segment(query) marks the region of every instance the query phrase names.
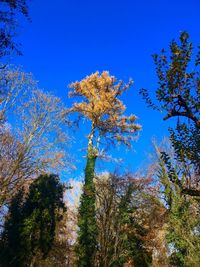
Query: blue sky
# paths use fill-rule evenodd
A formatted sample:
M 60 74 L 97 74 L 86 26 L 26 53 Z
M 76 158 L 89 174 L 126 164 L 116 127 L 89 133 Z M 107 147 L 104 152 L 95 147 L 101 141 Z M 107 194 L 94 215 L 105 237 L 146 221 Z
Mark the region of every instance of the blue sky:
M 52 91 L 64 100 L 67 105 L 67 86 L 71 81 L 79 80 L 93 72 L 107 70 L 118 78 L 126 81 L 131 77 L 134 81 L 134 85 L 124 97 L 124 101 L 127 106 L 127 113 L 133 113 L 140 117 L 138 121 L 143 127 L 140 137 L 134 145 L 134 150 L 128 153 L 117 151 L 116 155 L 125 155 L 127 168 L 134 170 L 144 161 L 147 151 L 151 151 L 151 140 L 153 136 L 161 137 L 167 135 L 167 129 L 170 122 L 163 122 L 161 114 L 147 108 L 138 93 L 139 89 L 143 87 L 153 92 L 156 87 L 156 78 L 151 54 L 157 53 L 163 48 L 167 48 L 171 40 L 178 37 L 181 31 L 188 31 L 192 40 L 196 46 L 200 44 L 199 32 L 200 26 L 200 0 L 170 0 L 166 1 L 158 0 L 125 0 L 121 1 L 105 0 L 98 1 L 84 0 L 73 1 L 61 0 L 54 1 L 44 0 L 32 0 L 30 4 L 30 16 L 33 22 L 24 21 L 20 22 L 19 40 L 22 44 L 23 57 L 15 58 L 12 62 L 23 66 L 24 70 L 32 72 L 42 88 Z M 72 149 L 82 158 L 82 154 L 78 150 L 86 141 L 82 141 Z M 77 165 L 78 171 L 73 175 L 78 175 L 84 168 L 84 160 Z M 84 125 L 80 132 L 85 133 Z

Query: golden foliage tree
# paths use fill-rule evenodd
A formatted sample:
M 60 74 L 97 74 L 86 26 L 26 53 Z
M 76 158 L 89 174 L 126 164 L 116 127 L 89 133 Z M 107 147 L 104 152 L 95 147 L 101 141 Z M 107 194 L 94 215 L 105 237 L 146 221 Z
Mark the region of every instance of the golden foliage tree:
M 129 89 L 132 84 L 131 79 L 128 84 L 125 84 L 121 81 L 117 82 L 117 80 L 114 76 L 110 76 L 109 72 L 105 71 L 101 73 L 97 72 L 87 77 L 79 82 L 79 81 L 70 84 L 70 88 L 72 89 L 69 93 L 69 97 L 82 97 L 82 101 L 74 103 L 72 107 L 66 110 L 66 113 L 71 113 L 78 112 L 80 117 L 82 116 L 91 121 L 91 131 L 89 137 L 89 145 L 94 145 L 95 137 L 96 136 L 97 146 L 100 142 L 100 138 L 104 137 L 106 140 L 106 142 L 111 141 L 112 143 L 115 141 L 126 144 L 126 145 L 130 146 L 130 143 L 133 139 L 133 134 L 142 127 L 137 124 L 135 124 L 136 116 L 132 114 L 129 116 L 125 116 L 124 113 L 126 107 L 123 103 L 119 98 L 125 91 Z
M 82 117 L 90 121 L 91 125 L 91 129 L 88 138 L 87 161 L 85 171 L 85 181 L 79 209 L 79 218 L 78 225 L 79 227 L 77 251 L 78 260 L 77 265 L 86 267 L 94 266 L 95 252 L 97 243 L 97 231 L 95 209 L 95 188 L 93 179 L 94 177 L 95 164 L 96 158 L 101 155 L 100 146 L 104 147 L 109 143 L 114 144 L 118 143 L 130 146 L 135 134 L 141 127 L 137 124 L 135 124 L 136 117 L 135 115 L 125 116 L 124 112 L 126 108 L 122 101 L 118 98 L 132 85 L 132 80 L 127 84 L 117 80 L 114 76 L 110 76 L 109 72 L 105 71 L 101 73 L 97 72 L 80 81 L 70 84 L 71 91 L 69 93 L 69 97 L 81 97 L 82 101 L 74 103 L 72 107 L 64 111 L 64 115 L 68 115 L 72 113 L 79 113 L 78 119 Z

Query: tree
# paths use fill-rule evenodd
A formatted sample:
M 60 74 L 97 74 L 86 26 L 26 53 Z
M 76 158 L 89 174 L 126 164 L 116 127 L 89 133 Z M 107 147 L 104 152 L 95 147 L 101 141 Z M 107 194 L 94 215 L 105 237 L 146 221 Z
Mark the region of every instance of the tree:
M 63 115 L 67 115 L 75 112 L 90 121 L 91 125 L 91 130 L 88 137 L 87 160 L 85 171 L 85 181 L 80 202 L 78 227 L 79 227 L 77 252 L 78 258 L 78 266 L 93 266 L 96 248 L 96 243 L 97 231 L 95 213 L 95 190 L 94 183 L 95 163 L 98 156 L 100 156 L 100 145 L 103 146 L 103 140 L 107 145 L 110 141 L 113 145 L 116 142 L 130 146 L 132 140 L 135 132 L 137 132 L 141 127 L 135 123 L 136 117 L 135 115 L 127 116 L 123 115 L 125 107 L 119 98 L 130 86 L 132 82 L 125 84 L 121 81 L 117 82 L 116 78 L 109 75 L 109 73 L 104 71 L 101 75 L 97 72 L 87 77 L 81 81 L 70 84 L 71 91 L 69 94 L 70 97 L 82 97 L 82 102 L 76 103 L 70 108 L 65 111 Z
M 63 118 L 61 116 L 63 108 L 62 100 L 48 92 L 44 92 L 38 88 L 31 74 L 28 74 L 18 69 L 10 69 L 6 68 L 2 77 L 1 84 L 4 89 L 2 93 L 2 99 L 0 105 L 3 120 L 0 126 L 0 189 L 1 193 L 0 200 L 0 207 L 6 205 L 14 194 L 23 186 L 24 182 L 38 176 L 42 172 L 57 172 L 59 166 L 60 172 L 62 168 L 68 169 L 72 167 L 66 151 L 66 146 L 68 142 L 68 135 L 62 131 L 66 128 Z M 12 114 L 11 123 L 9 119 Z
M 23 72 L 20 68 L 8 66 L 9 65 L 1 65 L 0 68 L 0 127 L 6 120 L 6 116 L 9 110 L 12 109 L 16 102 L 16 99 L 19 98 L 19 95 L 23 95 L 25 88 L 32 88 L 36 85 L 31 74 Z
M 166 206 L 168 211 L 166 233 L 166 240 L 168 244 L 169 251 L 169 255 L 168 259 L 170 266 L 174 266 L 187 267 L 192 266 L 196 267 L 199 265 L 200 245 L 199 239 L 200 233 L 199 229 L 200 225 L 199 210 L 199 206 L 192 196 L 182 194 L 180 187 L 175 183 L 171 182 L 178 177 L 179 170 L 181 167 L 179 163 L 175 162 L 173 168 L 170 161 L 168 161 L 168 168 L 166 168 L 166 161 L 161 155 L 159 160 L 160 168 L 159 166 L 158 176 L 162 186 L 162 190 Z
M 3 232 L 1 232 L 0 247 L 0 266 L 20 266 L 19 262 L 20 260 L 15 258 L 17 254 L 19 256 L 21 252 L 19 248 L 20 232 L 21 229 L 22 211 L 24 192 L 23 190 L 20 190 L 13 198 L 10 203 L 9 210 L 10 215 L 6 219 L 5 226 L 4 224 Z
M 76 226 L 76 222 L 72 222 L 69 217 L 71 217 L 69 214 L 70 212 L 67 206 L 67 212 L 63 212 L 62 215 L 62 220 L 57 223 L 55 231 L 55 237 L 51 249 L 48 254 L 46 258 L 42 257 L 37 257 L 35 261 L 35 266 L 42 267 L 70 267 L 75 266 L 74 244 L 74 239 L 73 232 L 71 228 Z
M 25 0 L 0 0 L 0 5 L 1 9 L 0 14 L 0 24 L 1 22 L 0 31 L 0 58 L 9 55 L 13 52 L 19 54 L 20 56 L 21 52 L 18 46 L 20 45 L 15 42 L 14 38 L 16 34 L 16 29 L 17 23 L 16 19 L 17 15 L 21 14 L 26 17 L 28 18 L 28 10 L 27 1 Z
M 55 229 L 57 224 L 61 219 L 60 212 L 65 211 L 65 207 L 63 201 L 64 186 L 59 181 L 58 176 L 54 175 L 40 175 L 31 185 L 27 196 L 24 196 L 23 191 L 20 191 L 13 199 L 9 208 L 9 212 L 2 235 L 1 244 L 1 251 L 0 258 L 1 266 L 14 266 L 12 267 L 34 266 L 35 259 L 41 257 L 46 258 L 52 246 L 55 236 Z
M 156 238 L 160 229 L 162 228 L 165 209 L 158 199 L 151 187 L 151 180 L 133 175 L 125 175 L 109 174 L 107 173 L 97 177 L 95 180 L 96 196 L 96 211 L 98 231 L 98 248 L 96 257 L 95 266 L 101 267 L 116 266 L 124 266 L 129 263 L 132 266 L 152 266 L 153 254 L 153 250 L 156 249 L 161 253 L 160 247 Z
M 200 74 L 199 70 L 200 60 L 200 49 L 198 52 L 195 59 L 192 58 L 193 52 L 193 46 L 189 39 L 188 33 L 184 32 L 180 34 L 180 43 L 173 40 L 170 45 L 170 53 L 169 57 L 163 48 L 161 55 L 153 55 L 159 86 L 156 91 L 156 97 L 160 104 L 157 105 L 153 103 L 146 89 L 142 89 L 141 92 L 149 107 L 165 112 L 164 120 L 172 118 L 178 118 L 175 129 L 170 128 L 170 138 L 174 148 L 176 159 L 182 164 L 183 168 L 182 173 L 186 179 L 184 180 L 177 179 L 172 181 L 177 184 L 183 193 L 200 197 L 199 183 L 200 171 L 200 111 Z M 195 168 L 196 173 L 195 176 L 191 177 L 191 171 Z M 191 65 L 195 65 L 192 69 Z
M 18 176 L 22 174 L 22 170 L 19 165 L 21 165 L 19 161 L 22 161 L 21 152 L 23 146 L 13 135 L 10 124 L 7 121 L 7 116 L 9 112 L 15 110 L 17 100 L 23 95 L 26 90 L 32 86 L 34 86 L 32 78 L 30 75 L 23 72 L 18 69 L 11 69 L 7 66 L 0 70 L 0 188 L 1 192 L 0 203 L 0 208 L 5 204 L 9 198 L 8 193 L 10 185 L 14 184 L 18 179 L 15 179 L 16 175 Z M 18 186 L 15 187 L 16 191 L 19 190 Z M 11 192 L 13 190 L 10 188 Z M 11 114 L 14 115 L 14 113 Z

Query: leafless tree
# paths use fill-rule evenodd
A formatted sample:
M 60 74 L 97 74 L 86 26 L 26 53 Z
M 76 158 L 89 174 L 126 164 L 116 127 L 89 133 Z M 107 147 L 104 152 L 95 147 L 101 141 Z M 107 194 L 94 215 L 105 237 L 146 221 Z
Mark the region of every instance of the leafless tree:
M 61 172 L 63 169 L 68 170 L 72 166 L 67 153 L 68 137 L 66 133 L 66 127 L 61 116 L 63 105 L 61 100 L 50 93 L 38 89 L 37 84 L 33 79 L 31 74 L 27 74 L 17 70 L 6 70 L 6 78 L 1 80 L 3 90 L 1 94 L 1 100 L 0 104 L 2 117 L 5 122 L 1 121 L 0 130 L 0 188 L 1 192 L 0 197 L 0 206 L 5 205 L 20 187 L 28 180 L 32 179 L 41 172 L 58 172 L 58 167 Z

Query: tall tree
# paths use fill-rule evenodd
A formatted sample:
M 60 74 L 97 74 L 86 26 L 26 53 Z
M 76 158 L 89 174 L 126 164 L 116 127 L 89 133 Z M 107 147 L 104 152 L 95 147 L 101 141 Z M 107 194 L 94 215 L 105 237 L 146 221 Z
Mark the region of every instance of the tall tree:
M 149 106 L 164 112 L 165 113 L 164 120 L 172 118 L 177 118 L 175 129 L 170 128 L 170 138 L 175 151 L 175 157 L 183 165 L 182 173 L 186 179 L 184 180 L 179 179 L 173 180 L 180 188 L 183 193 L 199 197 L 200 195 L 199 183 L 200 179 L 200 74 L 199 70 L 200 60 L 200 52 L 199 48 L 195 58 L 192 57 L 194 49 L 192 44 L 189 40 L 189 36 L 187 32 L 181 33 L 179 42 L 173 40 L 170 45 L 170 51 L 169 55 L 163 48 L 161 55 L 155 55 L 153 56 L 155 64 L 159 87 L 156 90 L 156 97 L 160 104 L 154 104 L 150 97 L 148 91 L 142 88 L 141 93 Z M 195 168 L 195 176 L 191 176 L 191 172 Z
M 110 76 L 108 72 L 105 71 L 100 74 L 97 72 L 87 77 L 81 81 L 70 84 L 71 91 L 69 94 L 70 97 L 81 97 L 82 101 L 74 104 L 71 108 L 65 111 L 64 114 L 70 114 L 76 112 L 81 116 L 90 121 L 91 125 L 90 132 L 88 136 L 87 161 L 85 171 L 85 181 L 81 198 L 79 212 L 79 220 L 78 225 L 79 227 L 77 253 L 78 259 L 78 266 L 85 266 L 89 267 L 93 265 L 95 255 L 97 231 L 95 211 L 95 188 L 94 186 L 95 164 L 97 158 L 100 154 L 100 146 L 106 143 L 107 145 L 110 141 L 113 145 L 116 142 L 125 144 L 129 147 L 134 136 L 134 133 L 138 131 L 141 127 L 135 123 L 136 117 L 135 115 L 127 116 L 123 115 L 125 107 L 119 98 L 131 85 L 131 81 L 127 84 L 125 84 L 121 81 L 117 82 L 116 77 Z
M 52 94 L 38 89 L 37 84 L 30 73 L 25 73 L 17 68 L 13 69 L 6 68 L 1 76 L 0 85 L 4 88 L 0 102 L 0 113 L 2 116 L 2 123 L 0 123 L 0 207 L 7 204 L 12 196 L 19 190 L 27 179 L 32 179 L 37 176 L 41 171 L 48 172 L 58 172 L 58 165 L 60 169 L 64 167 L 67 169 L 70 165 L 66 150 L 66 146 L 68 142 L 68 135 L 62 131 L 66 126 L 61 115 L 63 108 L 62 100 Z M 12 119 L 8 120 L 11 116 L 8 115 L 12 114 Z
M 41 257 L 47 257 L 54 240 L 56 224 L 61 220 L 60 211 L 65 210 L 65 207 L 63 201 L 64 186 L 59 181 L 58 175 L 40 175 L 31 185 L 27 196 L 25 197 L 22 190 L 16 195 L 10 205 L 8 215 L 2 235 L 0 259 L 1 266 L 12 267 L 34 266 L 35 259 Z

